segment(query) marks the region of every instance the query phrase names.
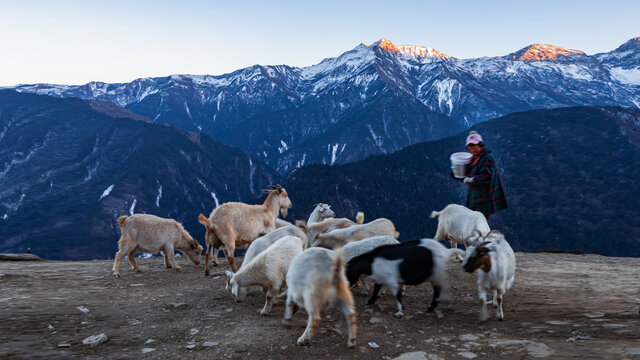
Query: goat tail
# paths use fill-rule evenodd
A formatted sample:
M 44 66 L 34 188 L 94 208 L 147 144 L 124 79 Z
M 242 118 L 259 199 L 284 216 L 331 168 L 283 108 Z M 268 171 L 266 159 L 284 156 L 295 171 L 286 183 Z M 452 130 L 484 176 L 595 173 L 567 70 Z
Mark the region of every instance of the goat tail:
M 441 212 L 436 211 L 432 211 L 431 215 L 430 213 L 430 218 L 436 218 L 443 212 L 439 211 Z
M 356 216 L 356 223 L 359 224 L 363 224 L 364 220 L 364 213 L 362 212 L 358 212 Z
M 334 250 L 334 256 L 331 273 L 332 282 L 334 282 L 342 276 L 344 276 L 344 272 L 346 267 L 346 263 L 343 249 L 340 247 Z
M 120 216 L 118 219 L 119 226 L 121 229 L 124 225 L 124 223 L 128 218 L 128 216 Z
M 399 232 L 394 230 L 394 235 L 393 235 L 395 239 L 398 239 L 400 235 L 400 234 Z

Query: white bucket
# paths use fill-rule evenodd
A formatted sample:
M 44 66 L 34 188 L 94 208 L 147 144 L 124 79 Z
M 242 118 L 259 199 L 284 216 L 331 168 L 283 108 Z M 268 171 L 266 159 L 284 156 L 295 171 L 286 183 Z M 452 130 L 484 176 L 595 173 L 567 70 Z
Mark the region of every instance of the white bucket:
M 470 167 L 469 165 L 473 157 L 470 153 L 466 152 L 457 152 L 450 155 L 451 164 L 451 168 L 455 178 L 462 178 L 466 177 Z

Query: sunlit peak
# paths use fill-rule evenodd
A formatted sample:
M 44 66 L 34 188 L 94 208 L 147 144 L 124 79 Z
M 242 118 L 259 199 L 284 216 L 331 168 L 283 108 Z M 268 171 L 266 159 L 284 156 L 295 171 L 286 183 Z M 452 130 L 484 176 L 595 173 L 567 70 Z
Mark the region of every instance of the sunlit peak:
M 509 59 L 521 61 L 553 61 L 557 60 L 559 56 L 566 56 L 576 54 L 585 54 L 584 52 L 577 50 L 569 49 L 547 44 L 534 44 L 508 55 Z

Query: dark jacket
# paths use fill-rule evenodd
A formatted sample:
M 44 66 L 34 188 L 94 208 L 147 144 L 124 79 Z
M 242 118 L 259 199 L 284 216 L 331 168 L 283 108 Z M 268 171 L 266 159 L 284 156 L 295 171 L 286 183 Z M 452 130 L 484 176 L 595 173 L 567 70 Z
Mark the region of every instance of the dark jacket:
M 473 177 L 474 181 L 469 186 L 469 191 L 466 206 L 473 210 L 482 212 L 486 216 L 501 210 L 507 208 L 507 203 L 499 172 L 489 149 L 485 148 L 479 155 L 479 159 L 471 168 L 467 177 Z

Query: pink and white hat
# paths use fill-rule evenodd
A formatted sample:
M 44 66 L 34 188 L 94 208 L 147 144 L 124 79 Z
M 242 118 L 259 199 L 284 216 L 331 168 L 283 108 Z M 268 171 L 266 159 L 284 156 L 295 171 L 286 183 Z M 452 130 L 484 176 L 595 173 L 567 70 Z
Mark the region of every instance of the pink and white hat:
M 482 138 L 480 134 L 479 134 L 475 131 L 471 131 L 466 139 L 466 143 L 465 146 L 467 146 L 470 144 L 478 144 L 482 142 Z

